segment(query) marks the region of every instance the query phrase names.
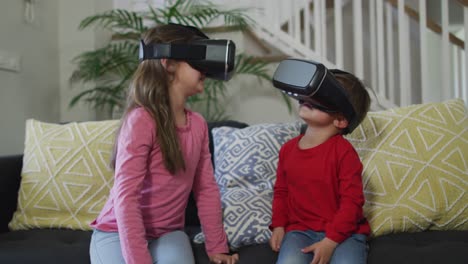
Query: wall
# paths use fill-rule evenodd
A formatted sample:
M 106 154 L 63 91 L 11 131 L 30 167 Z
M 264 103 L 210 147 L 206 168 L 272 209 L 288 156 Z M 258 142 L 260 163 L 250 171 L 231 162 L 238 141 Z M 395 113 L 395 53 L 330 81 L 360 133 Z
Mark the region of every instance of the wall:
M 100 115 L 97 113 L 85 104 L 80 104 L 70 109 L 69 104 L 72 97 L 87 88 L 79 84 L 70 85 L 69 79 L 76 66 L 72 62 L 73 58 L 85 51 L 90 51 L 103 45 L 107 40 L 109 36 L 106 32 L 94 30 L 90 28 L 83 30 L 78 30 L 80 22 L 86 17 L 96 13 L 112 9 L 113 4 L 112 0 L 82 0 L 78 1 L 70 0 L 59 0 L 58 19 L 58 28 L 59 34 L 58 39 L 59 51 L 60 56 L 58 62 L 60 69 L 59 79 L 60 83 L 60 122 L 96 120 Z
M 0 121 L 3 125 L 0 135 L 0 156 L 23 153 L 24 145 L 25 120 L 32 118 L 47 122 L 64 122 L 94 120 L 101 119 L 101 115 L 83 104 L 73 108 L 68 107 L 71 98 L 86 87 L 70 86 L 69 79 L 75 67 L 71 60 L 82 52 L 101 47 L 110 38 L 108 33 L 91 29 L 78 31 L 79 22 L 87 16 L 110 9 L 120 1 L 104 0 L 38 0 L 34 1 L 35 21 L 31 24 L 26 24 L 23 17 L 24 11 L 24 1 L 16 0 L 2 0 L 0 4 L 0 50 L 21 55 L 21 71 L 15 72 L 0 70 Z M 259 82 L 255 77 L 235 78 L 229 82 L 225 106 L 230 117 L 250 124 L 270 122 L 287 122 L 297 120 L 297 105 L 290 114 L 278 91 L 268 82 Z M 239 52 L 247 50 L 249 55 L 262 55 L 261 51 L 252 40 L 237 33 L 225 33 L 222 37 L 235 39 Z M 272 64 L 270 70 L 272 74 L 277 64 Z
M 0 6 L 0 51 L 19 55 L 21 59 L 21 69 L 17 72 L 0 70 L 0 122 L 2 126 L 0 137 L 0 156 L 22 153 L 24 146 L 25 119 L 32 118 L 47 122 L 62 122 L 92 120 L 97 118 L 96 113 L 84 104 L 72 109 L 67 108 L 70 98 L 82 89 L 76 88 L 71 89 L 68 80 L 74 68 L 71 59 L 81 52 L 93 49 L 103 43 L 108 36 L 104 33 L 91 30 L 83 31 L 78 31 L 78 24 L 83 18 L 96 12 L 112 8 L 112 0 L 36 0 L 34 7 L 35 20 L 31 24 L 27 24 L 24 19 L 24 1 L 16 0 L 1 0 Z
M 2 127 L 0 135 L 0 155 L 15 154 L 23 152 L 25 120 L 29 118 L 34 118 L 51 122 L 59 121 L 60 111 L 59 85 L 58 80 L 59 71 L 57 62 L 58 58 L 58 48 L 57 37 L 58 33 L 57 22 L 57 0 L 36 1 L 35 18 L 32 24 L 25 23 L 23 1 L 15 0 L 1 0 L 0 5 L 0 51 L 20 55 L 20 72 L 15 72 L 0 70 L 0 123 Z

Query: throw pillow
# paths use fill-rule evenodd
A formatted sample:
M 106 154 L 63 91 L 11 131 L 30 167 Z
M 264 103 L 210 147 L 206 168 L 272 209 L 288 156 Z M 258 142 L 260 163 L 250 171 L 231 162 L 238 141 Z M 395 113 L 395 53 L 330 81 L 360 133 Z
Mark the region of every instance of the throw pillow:
M 9 225 L 12 230 L 16 230 L 36 228 L 64 228 L 86 230 L 90 230 L 89 224 L 98 214 L 106 201 L 113 182 L 113 173 L 109 165 L 115 134 L 119 121 L 115 120 L 107 121 L 72 123 L 61 125 L 41 122 L 31 119 L 26 121 L 26 134 L 21 183 L 18 198 L 18 207 Z
M 240 129 L 229 127 L 221 127 L 212 129 L 214 147 L 215 177 L 220 189 L 223 209 L 224 225 L 231 248 L 238 248 L 245 245 L 264 243 L 269 240 L 271 233 L 268 227 L 271 222 L 271 211 L 272 193 L 275 180 L 279 149 L 285 142 L 300 134 L 301 124 L 297 123 L 259 124 Z M 204 241 L 203 234 L 197 234 L 194 241 L 200 243 Z
M 468 230 L 468 197 L 466 192 L 468 185 L 468 119 L 464 102 L 458 99 L 437 103 L 428 103 L 370 113 L 359 127 L 347 137 L 357 150 L 364 165 L 363 183 L 366 200 L 364 210 L 371 226 L 373 236 L 402 232 L 413 232 L 427 230 Z

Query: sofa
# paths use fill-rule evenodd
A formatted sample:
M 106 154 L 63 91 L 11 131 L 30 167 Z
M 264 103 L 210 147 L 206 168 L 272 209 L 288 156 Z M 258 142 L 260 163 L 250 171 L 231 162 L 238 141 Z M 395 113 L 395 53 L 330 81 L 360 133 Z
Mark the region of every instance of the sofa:
M 362 125 L 347 138 L 353 143 L 362 159 L 365 169 L 363 177 L 366 199 L 365 212 L 373 229 L 373 233 L 368 242 L 369 248 L 368 263 L 468 263 L 468 214 L 467 210 L 468 198 L 466 192 L 468 180 L 467 158 L 468 152 L 468 122 L 465 103 L 460 100 L 450 100 L 445 102 L 418 105 L 370 113 Z M 65 210 L 65 221 L 51 216 L 63 206 L 58 200 L 49 199 L 56 207 L 44 204 L 49 197 L 70 196 L 67 206 L 71 207 L 82 199 L 101 193 L 103 198 L 112 182 L 101 177 L 99 183 L 89 187 L 83 182 L 72 186 L 57 179 L 71 172 L 81 170 L 79 175 L 88 176 L 81 171 L 91 168 L 91 174 L 100 174 L 83 155 L 75 161 L 64 161 L 62 173 L 52 172 L 53 167 L 71 155 L 70 149 L 84 148 L 89 153 L 95 153 L 104 164 L 109 153 L 103 151 L 91 152 L 92 148 L 109 148 L 111 140 L 101 140 L 98 147 L 95 138 L 85 143 L 82 138 L 99 134 L 111 137 L 109 127 L 115 128 L 116 122 L 103 121 L 89 122 L 84 130 L 80 124 L 49 124 L 28 119 L 24 154 L 0 157 L 0 263 L 90 263 L 88 250 L 91 231 L 77 219 L 81 208 Z M 257 171 L 259 175 L 274 174 L 275 150 L 286 140 L 304 131 L 304 125 L 297 122 L 249 125 L 238 121 L 222 121 L 208 123 L 210 145 L 216 177 L 223 198 L 228 197 L 238 199 L 241 192 L 247 198 L 234 205 L 232 200 L 223 200 L 225 223 L 232 250 L 240 255 L 240 264 L 275 263 L 277 255 L 268 245 L 268 221 L 272 218 L 268 211 L 268 201 L 271 197 L 271 179 L 249 179 L 245 181 L 230 173 L 234 171 L 250 175 Z M 186 231 L 192 241 L 193 252 L 197 263 L 210 263 L 204 249 L 203 239 L 194 199 L 190 197 L 186 212 Z M 234 223 L 227 221 L 234 218 L 231 213 L 241 211 L 239 205 L 251 205 L 250 211 L 243 211 L 236 217 L 248 216 L 249 231 L 239 237 L 241 220 Z M 64 130 L 70 132 L 73 126 L 79 130 L 80 142 L 74 147 Z M 86 208 L 86 212 L 92 213 L 82 221 L 87 222 L 98 212 L 104 201 L 99 201 Z M 44 162 L 48 164 L 46 172 L 57 178 L 35 178 Z M 38 133 L 46 141 L 55 137 L 59 145 L 40 145 Z M 52 210 L 50 214 L 33 216 L 27 214 L 45 209 Z M 51 154 L 44 161 L 32 162 L 37 156 Z M 426 154 L 432 152 L 448 154 L 442 157 Z M 35 195 L 37 189 L 46 190 L 43 195 Z M 236 167 L 225 162 L 237 159 Z M 252 183 L 257 184 L 254 189 L 244 187 Z M 254 203 L 248 202 L 260 196 L 264 197 Z M 257 146 L 269 140 L 266 148 Z M 51 185 L 62 191 L 56 194 Z M 404 159 L 415 166 L 404 165 Z M 404 189 L 398 197 L 391 196 Z M 395 190 L 390 190 L 389 185 L 397 186 Z M 253 190 L 253 197 L 245 193 Z M 444 123 L 436 129 L 435 123 Z M 393 148 L 394 152 L 390 153 L 388 147 Z M 74 216 L 68 217 L 67 210 Z M 412 135 L 419 135 L 417 141 Z M 71 146 L 66 152 L 64 146 Z M 440 183 L 441 189 L 434 184 Z

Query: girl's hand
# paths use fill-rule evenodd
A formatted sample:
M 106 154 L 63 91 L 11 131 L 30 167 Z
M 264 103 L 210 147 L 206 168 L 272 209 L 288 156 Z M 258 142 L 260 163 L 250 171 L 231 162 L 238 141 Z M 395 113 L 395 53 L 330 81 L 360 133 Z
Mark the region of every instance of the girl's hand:
M 278 252 L 280 248 L 281 242 L 284 236 L 285 232 L 283 227 L 277 227 L 273 229 L 273 231 L 272 235 L 270 239 L 270 245 L 273 251 Z
M 239 255 L 237 254 L 230 255 L 224 254 L 218 253 L 220 254 L 214 254 L 209 256 L 210 261 L 211 263 L 222 264 L 235 264 L 237 263 L 239 259 Z
M 326 237 L 321 241 L 313 244 L 309 246 L 302 249 L 301 251 L 304 253 L 308 253 L 312 252 L 314 253 L 314 257 L 311 263 L 312 264 L 328 264 L 334 251 L 338 244 L 338 243 L 335 242 Z

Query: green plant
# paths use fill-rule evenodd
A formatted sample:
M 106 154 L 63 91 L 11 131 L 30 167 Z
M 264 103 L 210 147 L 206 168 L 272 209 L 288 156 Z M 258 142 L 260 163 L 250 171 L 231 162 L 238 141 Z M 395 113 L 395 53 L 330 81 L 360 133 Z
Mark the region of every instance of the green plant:
M 116 109 L 123 108 L 125 100 L 125 93 L 132 75 L 138 64 L 138 46 L 140 37 L 148 28 L 157 24 L 172 22 L 204 28 L 215 19 L 223 18 L 225 26 L 233 27 L 238 30 L 245 30 L 253 20 L 245 14 L 245 9 L 222 10 L 210 2 L 198 3 L 187 0 L 177 0 L 172 4 L 163 8 L 154 8 L 149 6 L 149 12 L 134 12 L 126 10 L 116 9 L 90 16 L 81 21 L 78 29 L 82 30 L 94 26 L 108 30 L 112 33 L 112 38 L 107 45 L 100 49 L 84 52 L 73 59 L 77 66 L 70 79 L 72 84 L 91 84 L 91 88 L 85 89 L 72 98 L 70 102 L 70 107 L 75 106 L 78 102 L 83 101 L 89 104 L 96 110 L 106 110 L 112 112 Z M 202 113 L 208 121 L 227 119 L 221 100 L 225 95 L 226 82 L 208 79 L 205 82 L 205 90 L 203 94 L 191 97 L 188 103 L 202 108 Z M 238 53 L 236 60 L 235 77 L 239 74 L 247 74 L 257 76 L 259 80 L 271 81 L 271 77 L 268 73 L 267 63 L 255 60 L 250 56 Z M 289 101 L 284 97 L 289 109 L 291 109 Z

